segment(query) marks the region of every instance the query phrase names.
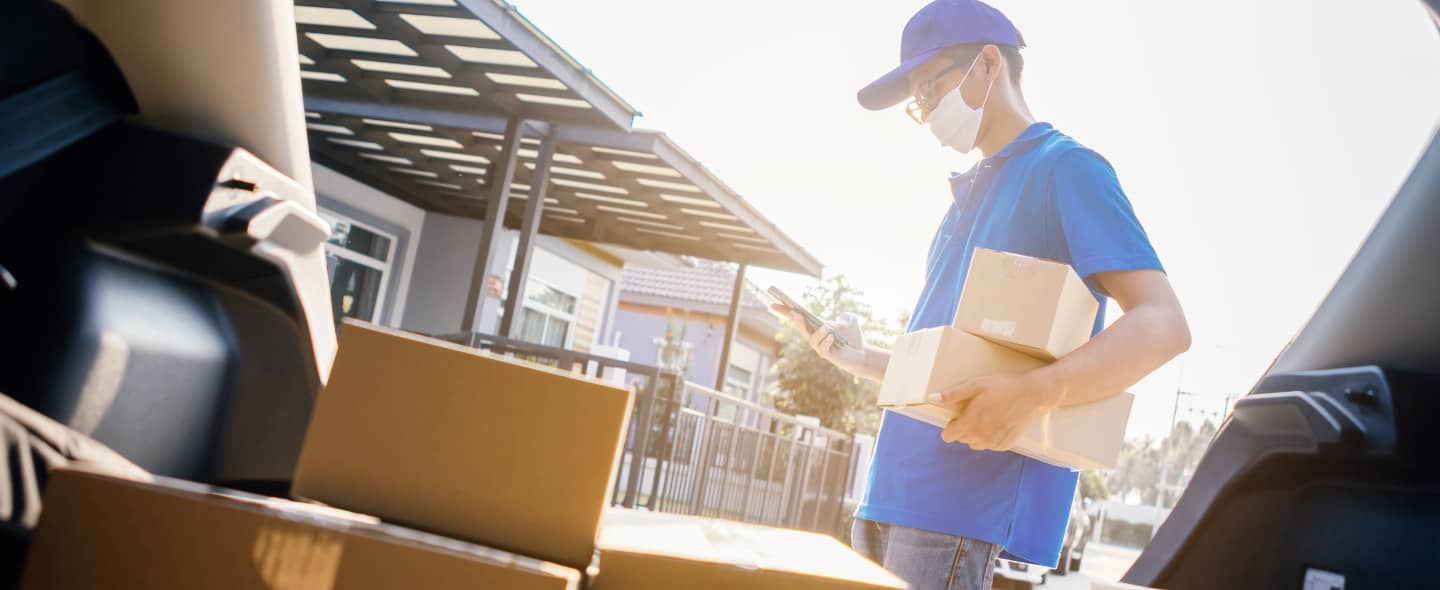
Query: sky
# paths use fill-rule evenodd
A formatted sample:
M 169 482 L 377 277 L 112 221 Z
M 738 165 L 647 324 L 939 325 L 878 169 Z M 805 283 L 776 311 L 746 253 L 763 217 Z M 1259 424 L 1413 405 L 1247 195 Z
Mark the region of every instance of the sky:
M 1155 435 L 1168 430 L 1172 413 L 1191 420 L 1224 407 L 1226 396 L 1244 393 L 1313 312 L 1407 175 L 1433 134 L 1440 110 L 1440 38 L 1418 1 L 1220 0 L 1209 2 L 994 0 L 1026 37 L 1024 91 L 1034 114 L 1103 154 L 1110 161 L 1165 265 L 1192 327 L 1193 348 L 1132 388 L 1137 400 L 1128 435 Z M 876 312 L 890 317 L 912 308 L 922 285 L 926 247 L 950 201 L 946 175 L 969 167 L 977 157 L 946 150 L 898 109 L 869 113 L 855 104 L 855 91 L 898 63 L 900 31 L 921 1 L 732 0 L 727 2 L 679 2 L 672 0 L 516 0 L 516 8 L 643 113 L 636 126 L 663 130 L 828 267 L 860 287 Z M 800 293 L 811 278 L 756 268 L 752 281 Z

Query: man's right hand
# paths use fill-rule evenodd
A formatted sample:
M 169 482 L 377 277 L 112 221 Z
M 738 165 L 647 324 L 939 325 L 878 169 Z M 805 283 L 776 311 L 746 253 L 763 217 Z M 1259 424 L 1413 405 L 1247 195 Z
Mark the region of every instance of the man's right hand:
M 866 364 L 867 350 L 861 325 L 862 321 L 858 315 L 847 312 L 842 315 L 839 321 L 830 322 L 815 331 L 809 331 L 807 323 L 802 315 L 783 305 L 773 304 L 772 309 L 788 318 L 793 325 L 804 334 L 813 350 L 820 356 L 840 368 L 855 375 L 862 375 Z M 837 339 L 837 334 L 844 342 L 843 346 Z

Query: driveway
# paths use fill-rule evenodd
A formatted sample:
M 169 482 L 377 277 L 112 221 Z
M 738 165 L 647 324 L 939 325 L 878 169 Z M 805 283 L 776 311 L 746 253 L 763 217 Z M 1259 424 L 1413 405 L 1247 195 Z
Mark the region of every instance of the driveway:
M 1089 590 L 1091 586 L 1090 581 L 1096 579 L 1114 581 L 1124 574 L 1140 553 L 1139 549 L 1101 544 L 1092 542 L 1087 545 L 1080 572 L 1064 576 L 1057 576 L 1052 572 L 1047 578 L 1046 584 L 1037 588 L 1049 590 Z

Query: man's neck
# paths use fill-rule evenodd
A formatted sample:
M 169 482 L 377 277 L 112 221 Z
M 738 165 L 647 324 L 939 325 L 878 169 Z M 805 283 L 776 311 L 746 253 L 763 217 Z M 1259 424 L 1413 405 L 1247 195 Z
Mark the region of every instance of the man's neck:
M 993 106 L 1001 107 L 987 113 L 989 118 L 985 132 L 979 140 L 977 146 L 985 157 L 990 157 L 1006 147 L 1036 121 L 1029 111 L 1027 106 L 1022 102 L 1014 106 L 997 104 Z

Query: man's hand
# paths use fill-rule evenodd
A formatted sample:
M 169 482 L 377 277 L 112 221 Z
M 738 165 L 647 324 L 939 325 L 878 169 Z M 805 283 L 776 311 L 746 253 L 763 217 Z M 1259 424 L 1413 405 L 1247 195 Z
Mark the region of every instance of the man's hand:
M 1032 421 L 1056 409 L 1065 395 L 1059 384 L 1046 378 L 1044 374 L 1036 370 L 1019 374 L 989 376 L 970 380 L 946 391 L 929 394 L 928 401 L 932 404 L 956 408 L 960 414 L 942 430 L 941 437 L 945 442 L 964 442 L 973 449 L 1003 451 L 1011 449 Z
M 1110 293 L 1126 313 L 1085 344 L 1051 364 L 1021 374 L 992 376 L 970 380 L 948 391 L 932 395 L 928 402 L 957 408 L 959 414 L 942 432 L 942 440 L 965 442 L 975 449 L 1009 450 L 1033 419 L 1063 406 L 1089 403 L 1119 394 L 1190 346 L 1190 336 L 1184 315 L 1164 273 L 1153 270 L 1098 272 L 1094 279 Z
M 784 306 L 776 304 L 771 308 L 786 316 L 806 337 L 812 348 L 820 356 L 840 368 L 855 374 L 866 362 L 866 346 L 861 325 L 862 319 L 854 313 L 844 313 L 838 322 L 830 322 L 813 332 L 809 331 L 804 317 Z

